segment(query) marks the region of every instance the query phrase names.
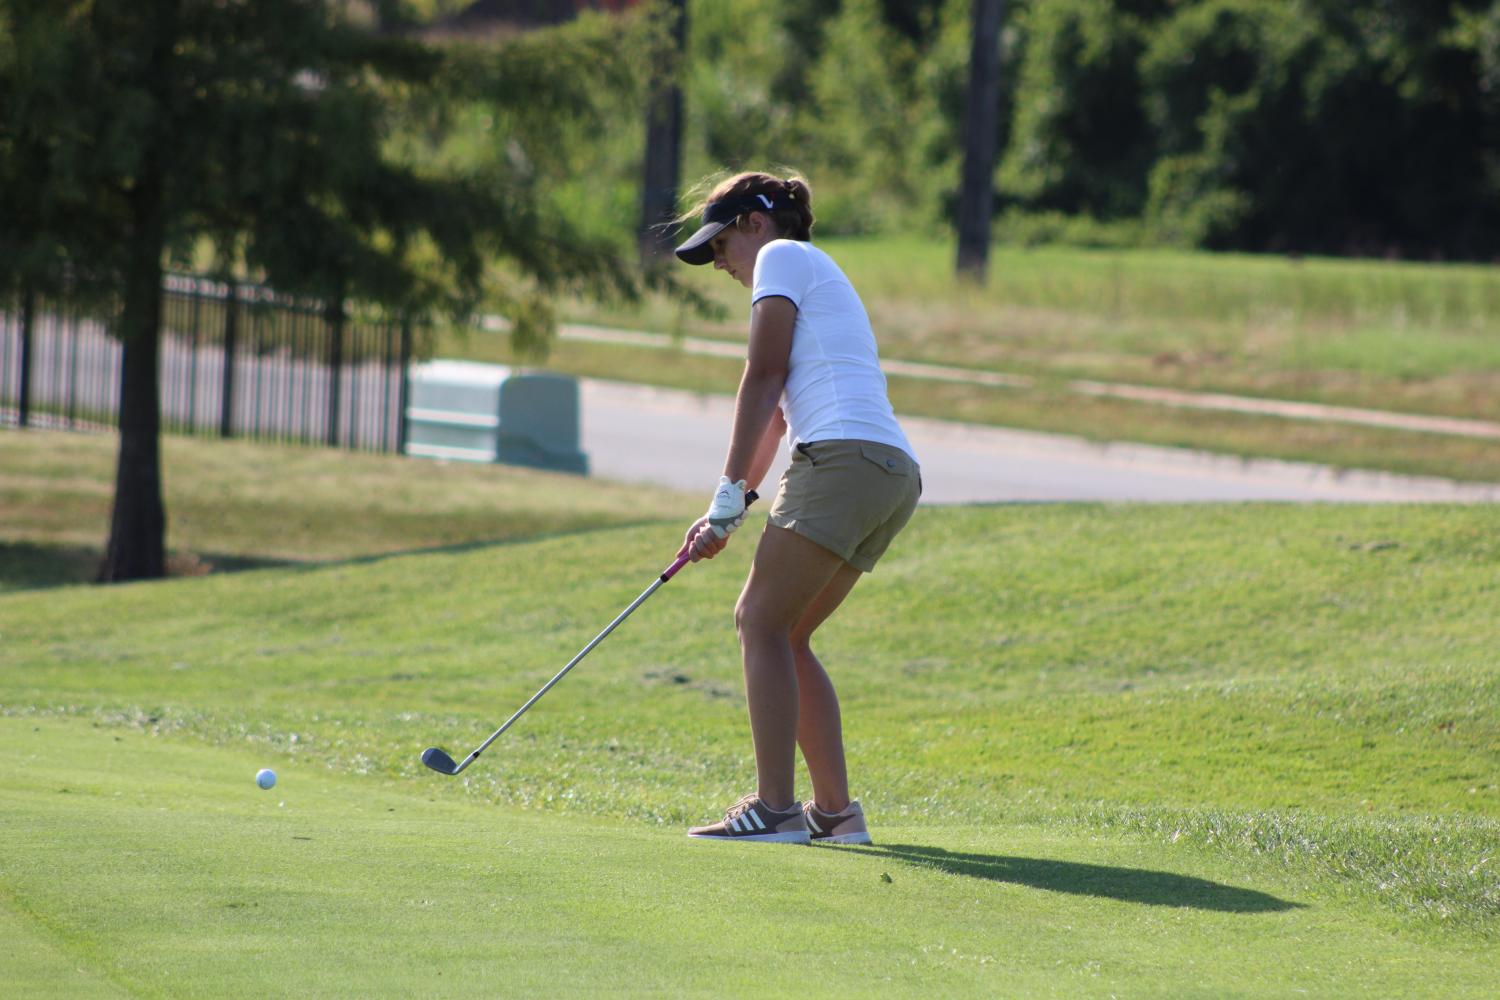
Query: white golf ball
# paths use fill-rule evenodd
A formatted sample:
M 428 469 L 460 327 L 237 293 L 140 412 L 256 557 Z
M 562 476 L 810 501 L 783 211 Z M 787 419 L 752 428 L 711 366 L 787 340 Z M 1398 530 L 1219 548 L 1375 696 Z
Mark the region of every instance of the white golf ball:
M 275 772 L 269 769 L 261 769 L 256 775 L 256 783 L 262 789 L 271 789 L 276 784 L 277 778 Z

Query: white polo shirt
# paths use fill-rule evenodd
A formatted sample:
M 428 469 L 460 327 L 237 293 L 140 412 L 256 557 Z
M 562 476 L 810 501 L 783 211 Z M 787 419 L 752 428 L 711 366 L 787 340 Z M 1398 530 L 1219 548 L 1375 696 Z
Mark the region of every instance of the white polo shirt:
M 867 440 L 894 446 L 917 459 L 892 410 L 869 316 L 851 283 L 830 256 L 808 242 L 780 238 L 765 244 L 758 253 L 752 283 L 752 304 L 768 296 L 784 296 L 797 307 L 788 373 L 782 401 L 791 446 L 826 440 Z

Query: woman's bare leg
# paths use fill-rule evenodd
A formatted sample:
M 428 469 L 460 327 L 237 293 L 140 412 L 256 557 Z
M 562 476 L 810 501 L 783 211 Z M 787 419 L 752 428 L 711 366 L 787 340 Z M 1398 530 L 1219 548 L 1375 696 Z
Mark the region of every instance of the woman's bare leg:
M 845 563 L 807 609 L 792 631 L 791 640 L 799 692 L 799 714 L 797 740 L 811 776 L 815 803 L 823 812 L 835 814 L 847 808 L 850 800 L 842 734 L 840 708 L 834 685 L 810 646 L 811 635 L 840 605 L 860 578 L 862 572 Z
M 798 672 L 791 639 L 792 631 L 845 564 L 838 555 L 789 530 L 767 525 L 758 545 L 751 572 L 736 608 L 736 624 L 742 649 L 748 706 L 757 765 L 759 797 L 770 808 L 785 808 L 796 799 L 794 776 L 799 714 Z

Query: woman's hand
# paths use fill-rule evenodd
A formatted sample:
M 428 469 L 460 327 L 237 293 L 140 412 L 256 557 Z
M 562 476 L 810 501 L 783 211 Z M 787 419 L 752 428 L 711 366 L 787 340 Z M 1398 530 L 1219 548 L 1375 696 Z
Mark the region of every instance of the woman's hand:
M 728 536 L 721 538 L 709 527 L 707 514 L 697 520 L 687 531 L 684 544 L 677 554 L 678 559 L 687 554 L 691 562 L 696 562 L 702 559 L 711 559 L 721 552 L 728 545 Z

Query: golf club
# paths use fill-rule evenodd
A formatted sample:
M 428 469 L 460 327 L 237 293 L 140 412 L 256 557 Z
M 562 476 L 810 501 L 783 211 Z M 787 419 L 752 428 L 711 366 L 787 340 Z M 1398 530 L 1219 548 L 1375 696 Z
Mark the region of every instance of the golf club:
M 460 763 L 456 763 L 448 753 L 437 747 L 429 747 L 421 755 L 422 763 L 432 770 L 448 775 L 457 775 L 469 766 L 501 735 L 637 608 L 665 583 L 671 579 L 689 560 L 689 556 L 685 553 L 680 556 L 643 592 L 566 665 L 487 739 Z M 759 496 L 752 489 L 744 495 L 747 509 Z

